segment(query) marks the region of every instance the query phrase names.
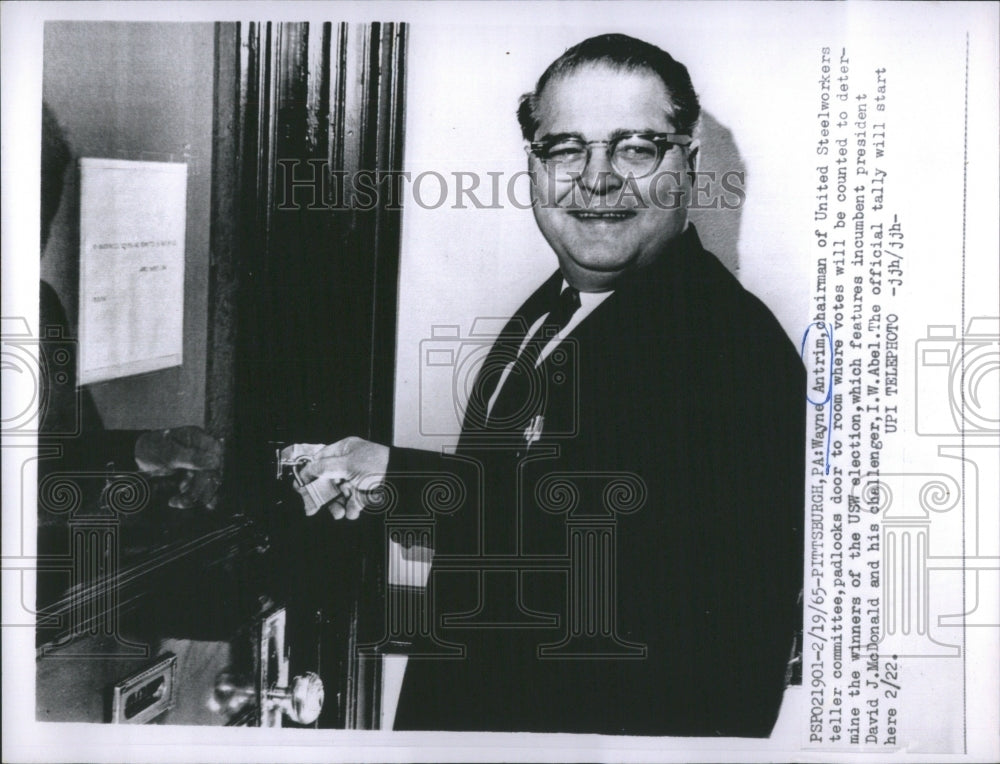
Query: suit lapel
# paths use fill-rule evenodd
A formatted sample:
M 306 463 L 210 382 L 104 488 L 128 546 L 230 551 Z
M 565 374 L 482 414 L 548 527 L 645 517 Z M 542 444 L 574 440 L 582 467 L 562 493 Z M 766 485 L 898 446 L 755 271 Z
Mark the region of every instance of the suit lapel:
M 569 332 L 566 338 L 574 341 L 570 347 L 580 352 L 573 362 L 586 365 L 589 371 L 584 380 L 587 385 L 604 364 L 603 373 L 614 373 L 613 366 L 639 354 L 656 353 L 659 344 L 674 336 L 687 311 L 683 304 L 694 295 L 678 295 L 673 285 L 683 276 L 687 283 L 711 278 L 704 266 L 704 259 L 712 257 L 703 250 L 694 226 L 690 224 L 685 231 L 653 265 L 625 279 L 615 291 Z M 558 269 L 531 295 L 505 325 L 477 375 L 463 421 L 463 435 L 483 432 L 486 428 L 485 416 L 487 406 L 506 364 L 514 358 L 526 332 L 558 295 L 563 278 Z M 557 359 L 550 353 L 542 363 L 542 371 L 550 381 L 560 370 L 554 368 Z M 560 387 L 549 384 L 550 391 Z
M 479 370 L 465 412 L 462 431 L 463 435 L 482 432 L 486 429 L 486 415 L 487 405 L 495 390 L 504 368 L 516 355 L 519 347 L 531 325 L 538 319 L 558 294 L 562 281 L 561 272 L 557 270 L 527 299 L 504 326 Z

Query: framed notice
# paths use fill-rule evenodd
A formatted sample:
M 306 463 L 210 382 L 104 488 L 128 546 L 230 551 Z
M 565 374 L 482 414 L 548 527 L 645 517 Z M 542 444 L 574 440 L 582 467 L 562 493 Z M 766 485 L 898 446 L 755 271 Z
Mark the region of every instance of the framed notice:
M 83 385 L 181 365 L 183 340 L 184 258 L 187 164 L 84 158 L 80 159 L 80 224 L 79 381 Z

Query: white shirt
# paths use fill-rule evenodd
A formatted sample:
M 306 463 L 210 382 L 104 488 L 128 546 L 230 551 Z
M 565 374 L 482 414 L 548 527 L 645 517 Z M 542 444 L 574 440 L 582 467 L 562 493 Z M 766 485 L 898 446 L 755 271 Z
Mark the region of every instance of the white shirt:
M 579 292 L 580 306 L 574 313 L 567 325 L 549 341 L 541 351 L 535 364 L 536 369 L 562 341 L 567 336 L 594 310 L 614 292 L 612 290 L 603 292 Z M 505 368 L 487 406 L 487 416 L 489 416 L 496 400 L 515 363 L 511 361 Z M 536 320 L 529 329 L 518 350 L 518 357 L 531 339 L 541 328 L 548 316 L 548 312 Z M 567 282 L 563 280 L 561 291 L 569 286 Z

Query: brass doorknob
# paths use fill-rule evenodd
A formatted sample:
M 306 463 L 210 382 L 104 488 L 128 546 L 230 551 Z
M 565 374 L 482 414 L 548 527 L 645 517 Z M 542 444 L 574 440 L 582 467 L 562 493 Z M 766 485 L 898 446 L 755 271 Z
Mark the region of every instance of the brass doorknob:
M 315 722 L 322 710 L 324 699 L 324 687 L 321 679 L 315 672 L 308 672 L 294 678 L 288 688 L 270 688 L 264 692 L 264 704 L 267 709 L 279 709 L 294 723 L 306 725 Z

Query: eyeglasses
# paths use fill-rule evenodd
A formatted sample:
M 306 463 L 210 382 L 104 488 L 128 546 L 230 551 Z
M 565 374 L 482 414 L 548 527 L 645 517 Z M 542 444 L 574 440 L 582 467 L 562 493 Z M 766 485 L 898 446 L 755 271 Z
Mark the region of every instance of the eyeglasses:
M 591 147 L 599 145 L 605 146 L 611 167 L 618 176 L 642 178 L 654 172 L 661 162 L 665 153 L 675 146 L 688 146 L 692 141 L 692 136 L 674 133 L 659 133 L 637 132 L 620 135 L 604 141 L 583 141 L 580 137 L 572 135 L 559 135 L 548 137 L 540 141 L 530 143 L 530 151 L 560 180 L 574 179 L 582 175 L 589 163 L 591 156 Z

